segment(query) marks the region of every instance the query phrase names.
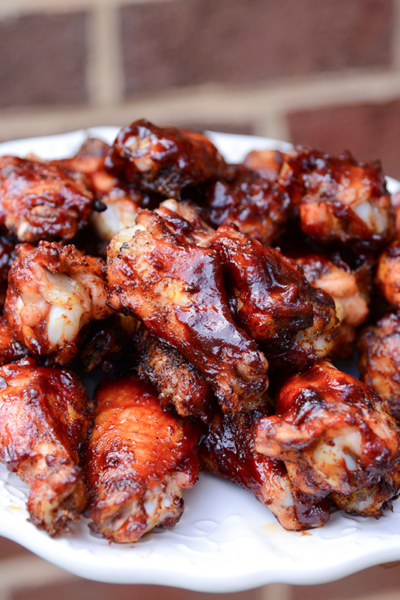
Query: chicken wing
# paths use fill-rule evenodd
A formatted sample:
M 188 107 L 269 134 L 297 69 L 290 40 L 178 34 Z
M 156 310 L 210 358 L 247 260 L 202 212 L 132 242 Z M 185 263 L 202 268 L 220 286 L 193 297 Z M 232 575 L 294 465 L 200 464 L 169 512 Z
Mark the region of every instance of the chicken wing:
M 378 262 L 376 274 L 376 283 L 379 291 L 389 303 L 393 307 L 398 311 L 400 311 L 400 240 L 396 240 L 387 247 L 380 256 Z
M 256 450 L 270 457 L 284 460 L 293 486 L 296 490 L 321 497 L 333 491 L 346 495 L 378 482 L 384 474 L 393 469 L 400 456 L 400 432 L 394 420 L 386 411 L 381 399 L 367 386 L 348 374 L 340 372 L 327 361 L 321 361 L 302 374 L 291 377 L 284 384 L 276 397 L 277 415 L 260 419 L 256 437 Z
M 2 366 L 16 361 L 26 356 L 28 352 L 26 348 L 15 339 L 13 332 L 4 316 L 0 318 L 0 366 Z
M 128 127 L 121 130 L 112 147 L 108 163 L 129 182 L 137 185 L 144 190 L 157 192 L 167 197 L 179 198 L 183 189 L 189 186 L 194 186 L 208 179 L 213 179 L 223 176 L 229 169 L 224 160 L 215 147 L 204 135 L 191 131 L 172 127 L 160 128 L 145 120 L 141 119 L 133 123 Z
M 348 153 L 336 157 L 314 150 L 310 150 L 299 147 L 292 152 L 286 155 L 279 177 L 280 183 L 286 187 L 293 203 L 298 208 L 302 230 L 314 240 L 323 244 L 331 243 L 349 245 L 355 251 L 374 251 L 392 239 L 394 230 L 394 217 L 389 195 L 386 189 L 384 176 L 379 162 L 358 162 Z
M 139 375 L 144 378 L 148 378 L 158 392 L 160 403 L 164 406 L 173 405 L 180 416 L 190 416 L 199 417 L 204 421 L 208 421 L 213 395 L 210 388 L 197 370 L 177 351 L 153 336 L 142 326 L 138 335 L 137 359 Z
M 242 413 L 237 416 L 216 414 L 213 418 L 207 435 L 203 440 L 200 447 L 200 457 L 210 471 L 228 480 L 238 484 L 251 493 L 261 502 L 271 510 L 279 522 L 285 529 L 297 531 L 321 526 L 329 520 L 329 503 L 319 501 L 303 494 L 294 494 L 283 462 L 273 458 L 269 458 L 257 452 L 254 448 L 255 431 L 262 414 L 259 410 L 248 413 Z
M 193 486 L 198 478 L 199 464 L 197 445 L 200 430 L 190 421 L 180 419 L 160 406 L 156 393 L 151 386 L 133 375 L 114 382 L 103 382 L 95 395 L 96 407 L 94 425 L 86 449 L 85 473 L 89 498 L 89 506 L 86 515 L 93 520 L 98 532 L 108 539 L 119 543 L 134 542 L 156 526 L 173 527 L 183 513 L 182 490 Z
M 390 412 L 395 419 L 400 421 L 400 318 L 393 314 L 388 314 L 378 321 L 376 325 L 366 328 L 362 333 L 357 344 L 359 355 L 359 367 L 361 380 L 368 385 L 388 404 Z
M 283 165 L 285 154 L 277 150 L 255 150 L 248 153 L 243 162 L 246 167 L 258 173 L 262 177 L 267 180 L 273 182 L 277 180 Z
M 24 344 L 34 356 L 52 355 L 59 364 L 67 364 L 77 353 L 78 334 L 83 326 L 90 321 L 106 318 L 112 311 L 106 306 L 107 292 L 104 262 L 99 258 L 84 256 L 72 245 L 62 247 L 59 243 L 40 242 L 37 249 L 25 243 L 17 246 L 17 257 L 11 268 L 4 313 L 18 341 Z
M 262 397 L 268 385 L 267 361 L 244 331 L 237 328 L 231 316 L 223 284 L 222 266 L 217 251 L 181 243 L 168 229 L 159 215 L 146 209 L 139 212 L 136 226 L 123 231 L 111 240 L 108 255 L 108 277 L 110 288 L 109 303 L 116 311 L 134 315 L 141 320 L 149 331 L 173 347 L 195 366 L 208 382 L 224 409 L 236 412 L 254 408 L 263 403 Z
M 211 241 L 214 229 L 207 224 L 204 220 L 204 216 L 200 207 L 188 201 L 184 201 L 178 202 L 173 199 L 168 199 L 161 203 L 159 207 L 155 210 L 163 219 L 167 227 L 181 242 L 185 243 L 194 244 L 200 247 L 207 247 Z
M 311 254 L 293 259 L 297 265 L 301 266 L 308 281 L 313 287 L 322 289 L 334 299 L 339 325 L 339 335 L 333 352 L 336 358 L 349 359 L 353 352 L 353 346 L 356 336 L 355 328 L 364 322 L 369 312 L 368 303 L 368 296 L 358 282 L 356 273 L 345 263 L 338 258 L 334 262 L 323 255 Z
M 0 223 L 17 236 L 19 241 L 34 243 L 44 239 L 49 240 L 69 240 L 85 225 L 92 211 L 93 205 L 93 194 L 89 189 L 88 182 L 83 174 L 77 171 L 69 170 L 48 162 L 36 160 L 23 159 L 10 156 L 2 156 L 0 160 Z
M 10 471 L 17 473 L 30 489 L 27 505 L 31 522 L 39 528 L 44 529 L 53 537 L 67 529 L 69 521 L 77 519 L 88 503 L 79 465 L 79 451 L 88 433 L 91 411 L 85 389 L 74 374 L 66 370 L 50 369 L 37 366 L 33 359 L 24 359 L 16 363 L 0 367 L 0 459 Z
M 288 218 L 288 212 L 290 200 L 285 190 L 277 185 L 272 184 L 253 171 L 242 165 L 238 165 L 234 168 L 234 176 L 227 181 L 221 180 L 210 183 L 206 189 L 205 209 L 209 223 L 216 228 L 223 224 L 234 224 L 243 233 L 267 245 L 271 244 L 280 234 Z

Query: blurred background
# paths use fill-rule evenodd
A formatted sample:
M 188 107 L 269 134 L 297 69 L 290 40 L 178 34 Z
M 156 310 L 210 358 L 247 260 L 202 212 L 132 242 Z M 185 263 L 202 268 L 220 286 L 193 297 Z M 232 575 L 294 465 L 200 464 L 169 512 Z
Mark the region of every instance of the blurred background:
M 202 0 L 0 0 L 0 140 L 64 132 L 96 125 L 125 125 L 143 116 L 160 125 L 172 124 L 228 132 L 262 135 L 313 146 L 335 153 L 348 149 L 359 159 L 381 159 L 386 173 L 400 179 L 400 0 Z M 13 543 L 0 538 L 0 600 L 67 600 L 156 599 L 197 600 L 227 597 L 240 600 L 332 600 L 339 599 L 394 600 L 399 598 L 400 568 L 373 568 L 331 584 L 305 587 L 274 585 L 240 594 L 210 595 L 152 586 L 118 586 L 84 581 L 50 565 Z

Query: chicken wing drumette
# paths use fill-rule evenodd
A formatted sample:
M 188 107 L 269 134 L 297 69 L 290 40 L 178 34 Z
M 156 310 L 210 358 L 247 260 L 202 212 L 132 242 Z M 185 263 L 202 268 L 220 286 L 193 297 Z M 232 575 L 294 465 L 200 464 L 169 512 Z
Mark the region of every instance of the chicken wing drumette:
M 198 478 L 199 468 L 197 445 L 200 430 L 189 420 L 183 420 L 161 407 L 154 389 L 134 375 L 114 382 L 103 382 L 95 395 L 96 407 L 94 425 L 86 448 L 85 471 L 89 500 L 87 516 L 93 520 L 98 532 L 108 539 L 119 543 L 136 541 L 156 526 L 171 527 L 176 524 L 183 512 L 182 490 L 193 486 Z
M 210 183 L 206 189 L 205 209 L 208 221 L 215 228 L 223 224 L 234 224 L 241 232 L 262 243 L 268 245 L 277 238 L 287 220 L 290 201 L 286 191 L 277 185 L 270 183 L 259 175 L 242 165 L 232 167 L 234 174 L 232 178 L 227 181 L 220 180 Z
M 276 416 L 266 417 L 259 421 L 256 439 L 256 450 L 267 456 L 284 460 L 294 489 L 319 497 L 335 492 L 345 495 L 378 482 L 386 473 L 394 468 L 400 456 L 400 432 L 395 421 L 385 410 L 385 405 L 373 390 L 355 378 L 339 371 L 328 361 L 321 361 L 302 374 L 293 376 L 287 380 L 278 393 L 276 400 Z
M 292 152 L 286 155 L 279 177 L 280 184 L 286 186 L 292 201 L 299 211 L 301 229 L 314 240 L 322 244 L 337 243 L 350 246 L 353 251 L 374 251 L 389 241 L 393 237 L 394 225 L 394 217 L 380 162 L 358 162 L 348 153 L 336 157 L 314 150 L 310 150 L 299 147 Z
M 142 326 L 137 337 L 138 345 L 137 350 L 138 372 L 143 378 L 148 378 L 158 392 L 160 403 L 164 406 L 173 405 L 179 415 L 186 417 L 191 416 L 198 417 L 205 421 L 208 420 L 213 397 L 211 390 L 202 376 L 182 355 L 173 348 L 152 335 Z
M 171 127 L 162 128 L 142 119 L 121 130 L 112 147 L 108 163 L 129 182 L 137 185 L 142 189 L 152 192 L 157 192 L 167 197 L 179 198 L 183 189 L 189 186 L 194 186 L 209 179 L 214 179 L 224 176 L 229 168 L 213 144 L 205 136 L 192 131 Z
M 16 363 L 0 367 L 0 459 L 10 471 L 17 473 L 30 489 L 27 505 L 31 522 L 39 528 L 44 529 L 51 535 L 57 535 L 66 529 L 70 521 L 77 519 L 88 503 L 79 465 L 79 452 L 88 432 L 91 412 L 85 389 L 74 374 L 65 370 L 52 369 L 36 366 L 34 359 L 24 359 Z
M 136 227 L 125 230 L 113 238 L 109 246 L 107 271 L 110 288 L 109 303 L 116 311 L 134 315 L 141 320 L 149 331 L 176 349 L 202 373 L 225 410 L 240 411 L 254 408 L 262 403 L 262 397 L 268 386 L 267 361 L 244 331 L 237 328 L 231 316 L 223 284 L 222 266 L 217 251 L 182 243 L 168 229 L 159 215 L 146 209 L 139 213 Z
M 0 223 L 17 236 L 19 241 L 34 243 L 44 239 L 49 240 L 69 240 L 85 225 L 92 211 L 93 205 L 93 194 L 89 189 L 88 182 L 84 175 L 78 171 L 67 169 L 45 161 L 24 159 L 10 156 L 2 156 L 0 160 Z
M 254 441 L 257 425 L 263 414 L 260 410 L 249 413 L 242 413 L 236 416 L 230 415 L 215 414 L 210 424 L 209 432 L 202 442 L 200 448 L 200 456 L 209 470 L 222 477 L 239 485 L 250 492 L 261 502 L 271 510 L 279 522 L 285 529 L 297 531 L 321 526 L 329 520 L 329 504 L 300 493 L 294 493 L 290 483 L 286 469 L 282 461 L 264 456 L 254 449 Z
M 349 266 L 339 259 L 334 262 L 323 255 L 311 254 L 293 259 L 297 265 L 301 266 L 308 281 L 313 287 L 322 289 L 334 299 L 337 316 L 339 320 L 339 333 L 335 348 L 333 351 L 336 357 L 344 359 L 349 358 L 352 354 L 356 333 L 355 328 L 364 322 L 369 312 L 368 303 L 368 295 L 358 281 L 356 272 L 352 270 Z
M 16 247 L 17 257 L 13 264 L 9 274 L 9 283 L 5 306 L 5 315 L 18 341 L 26 346 L 31 354 L 35 356 L 51 355 L 59 364 L 65 364 L 73 358 L 77 352 L 78 335 L 82 327 L 90 321 L 106 318 L 112 311 L 106 306 L 107 292 L 104 262 L 99 258 L 84 256 L 72 245 L 62 247 L 59 243 L 40 242 L 37 249 L 25 243 Z
M 239 325 L 254 339 L 259 343 L 272 365 L 297 370 L 303 370 L 320 358 L 326 357 L 334 346 L 337 330 L 337 322 L 334 303 L 328 294 L 322 290 L 312 288 L 307 281 L 301 269 L 277 250 L 266 247 L 244 235 L 229 226 L 221 226 L 212 238 L 212 243 L 220 252 L 223 262 L 232 312 Z
M 359 368 L 362 381 L 373 389 L 388 404 L 391 415 L 400 421 L 400 318 L 393 314 L 388 314 L 378 321 L 376 325 L 366 328 L 362 333 L 357 344 L 359 355 Z

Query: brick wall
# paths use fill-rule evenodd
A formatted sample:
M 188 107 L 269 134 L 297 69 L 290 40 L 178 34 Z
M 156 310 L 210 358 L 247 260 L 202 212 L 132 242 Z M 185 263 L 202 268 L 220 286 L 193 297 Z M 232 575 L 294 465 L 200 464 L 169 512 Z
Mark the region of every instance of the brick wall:
M 161 124 L 171 123 L 199 128 L 266 135 L 315 146 L 335 152 L 350 148 L 361 159 L 381 157 L 388 173 L 400 177 L 400 162 L 397 158 L 397 140 L 400 130 L 400 0 L 197 0 L 0 0 L 0 140 L 65 131 L 87 126 L 125 124 L 143 115 Z
M 62 132 L 95 125 L 121 125 L 143 116 L 162 124 L 171 123 L 199 128 L 264 135 L 316 146 L 336 153 L 348 148 L 361 158 L 382 158 L 386 172 L 400 178 L 400 163 L 397 146 L 400 135 L 400 0 L 201 0 L 0 0 L 0 140 Z M 0 538 L 0 600 L 51 600 L 107 600 L 113 598 L 197 600 L 214 596 L 148 586 L 118 586 L 85 582 L 42 561 L 15 544 Z M 400 581 L 400 568 L 385 570 L 376 567 L 334 583 L 316 587 L 271 586 L 245 593 L 215 596 L 241 600 L 395 599 Z

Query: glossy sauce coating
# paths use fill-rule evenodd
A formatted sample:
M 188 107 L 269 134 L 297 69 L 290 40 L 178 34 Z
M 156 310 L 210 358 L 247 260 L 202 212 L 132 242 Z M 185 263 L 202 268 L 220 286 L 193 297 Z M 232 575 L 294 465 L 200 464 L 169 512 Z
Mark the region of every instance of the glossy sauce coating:
M 181 191 L 186 187 L 196 185 L 206 180 L 223 176 L 228 169 L 227 165 L 213 144 L 204 136 L 192 131 L 171 127 L 160 128 L 147 121 L 142 119 L 133 123 L 128 127 L 121 130 L 114 143 L 110 155 L 110 164 L 128 181 L 138 185 L 144 190 L 157 192 L 167 197 L 180 198 Z
M 30 493 L 27 505 L 31 521 L 38 527 L 45 530 L 52 535 L 57 535 L 67 528 L 69 521 L 77 518 L 86 506 L 86 495 L 78 466 L 80 450 L 88 432 L 91 410 L 85 389 L 74 374 L 66 370 L 50 369 L 37 366 L 33 359 L 25 359 L 13 364 L 0 367 L 0 459 L 10 470 L 15 472 L 26 482 L 30 489 Z
M 69 240 L 85 225 L 92 211 L 93 194 L 89 189 L 85 176 L 77 171 L 69 170 L 44 161 L 24 159 L 10 156 L 2 156 L 0 160 L 0 222 L 17 237 L 19 241 L 34 243 L 44 239 L 49 240 Z
M 86 448 L 85 471 L 90 503 L 87 515 L 92 518 L 99 532 L 109 539 L 119 542 L 134 542 L 155 525 L 173 526 L 183 513 L 182 489 L 192 487 L 198 478 L 199 462 L 197 454 L 198 428 L 188 420 L 184 421 L 161 407 L 153 387 L 133 375 L 114 382 L 104 380 L 95 395 L 96 408 L 94 426 Z
M 109 247 L 107 272 L 110 289 L 110 304 L 115 310 L 136 316 L 142 321 L 150 332 L 175 348 L 202 373 L 225 410 L 240 411 L 255 407 L 262 402 L 262 396 L 268 386 L 267 361 L 244 331 L 236 327 L 229 311 L 228 301 L 223 285 L 222 267 L 217 251 L 182 243 L 167 229 L 161 217 L 149 211 L 140 211 L 136 228 L 127 230 L 114 237 Z

